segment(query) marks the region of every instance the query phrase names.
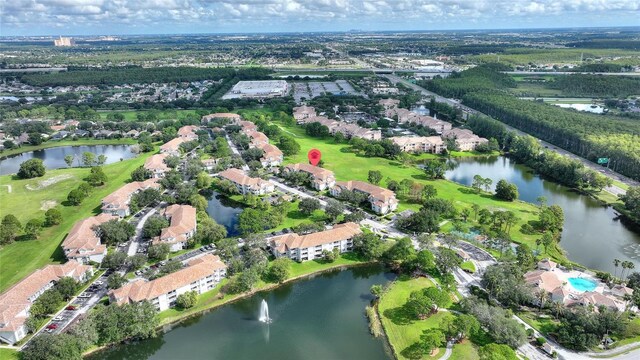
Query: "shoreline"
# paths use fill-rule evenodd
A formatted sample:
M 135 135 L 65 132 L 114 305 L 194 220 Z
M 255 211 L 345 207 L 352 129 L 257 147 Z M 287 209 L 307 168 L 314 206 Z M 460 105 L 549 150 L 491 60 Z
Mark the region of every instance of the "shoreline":
M 0 153 L 0 161 L 12 157 L 25 153 L 37 151 L 52 148 L 70 146 L 81 146 L 104 145 L 131 145 L 136 144 L 135 140 L 130 138 L 108 139 L 103 139 L 83 138 L 85 139 L 71 140 L 62 140 L 58 141 L 52 140 L 46 141 L 39 145 L 28 145 L 23 147 L 19 147 L 14 149 L 6 150 Z
M 186 320 L 209 312 L 217 308 L 252 296 L 260 292 L 272 290 L 286 284 L 330 271 L 339 270 L 343 270 L 355 267 L 378 264 L 378 261 L 365 261 L 351 264 L 338 264 L 287 279 L 281 283 L 270 283 L 263 287 L 254 289 L 244 293 L 234 295 L 222 302 L 213 304 L 202 309 L 170 318 L 160 322 L 155 331 L 170 331 L 174 325 Z M 83 358 L 95 353 L 126 342 L 127 340 L 120 341 L 122 342 L 108 344 L 89 349 L 82 354 Z

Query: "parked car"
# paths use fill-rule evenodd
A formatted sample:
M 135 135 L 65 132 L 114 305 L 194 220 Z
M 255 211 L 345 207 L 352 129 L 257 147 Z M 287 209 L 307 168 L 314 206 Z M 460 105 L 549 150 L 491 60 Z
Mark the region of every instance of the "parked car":
M 104 283 L 105 282 L 99 280 L 94 283 L 97 285 L 103 285 Z
M 53 318 L 53 321 L 62 321 L 65 319 L 61 316 L 57 316 Z
M 47 325 L 46 329 L 57 329 L 58 327 L 58 325 L 54 323 Z
M 72 305 L 70 305 L 66 307 L 65 310 L 74 311 L 76 310 L 76 306 Z

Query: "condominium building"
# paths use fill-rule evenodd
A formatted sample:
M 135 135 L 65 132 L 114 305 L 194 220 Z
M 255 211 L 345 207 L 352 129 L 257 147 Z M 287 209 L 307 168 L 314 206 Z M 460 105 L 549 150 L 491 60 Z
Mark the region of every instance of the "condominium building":
M 288 164 L 283 170 L 285 172 L 303 172 L 309 174 L 311 177 L 311 186 L 315 189 L 319 191 L 332 188 L 336 183 L 335 177 L 333 172 L 329 170 L 308 164 L 302 163 Z
M 362 233 L 359 225 L 352 222 L 336 225 L 332 229 L 305 235 L 299 235 L 295 233 L 291 233 L 275 237 L 270 240 L 272 252 L 276 258 L 286 257 L 296 261 L 306 261 L 321 258 L 324 250 L 331 251 L 334 249 L 338 249 L 340 253 L 351 251 L 353 246 L 352 239 L 357 235 Z
M 48 265 L 41 269 L 35 271 L 0 295 L 0 341 L 7 343 L 12 345 L 24 338 L 28 332 L 26 325 L 26 321 L 29 316 L 29 311 L 35 300 L 47 290 L 53 287 L 57 281 L 64 277 L 70 277 L 79 282 L 83 282 L 89 279 L 93 273 L 92 266 L 84 265 L 74 260 L 71 260 L 66 263 L 59 265 Z
M 64 37 L 60 36 L 58 39 L 54 39 L 54 46 L 59 47 L 67 47 L 74 46 L 75 44 L 75 42 L 73 38 L 69 37 Z
M 188 240 L 194 236 L 197 227 L 196 210 L 194 207 L 187 205 L 179 205 L 175 204 L 166 208 L 163 212 L 163 216 L 170 220 L 170 226 L 161 230 L 161 235 L 153 240 L 153 244 L 165 243 L 170 244 L 170 251 L 178 251 L 186 248 Z
M 193 141 L 198 140 L 198 135 L 195 133 L 199 130 L 199 126 L 187 125 L 189 126 L 184 126 L 179 129 L 177 133 L 179 137 L 185 140 L 186 141 Z
M 369 129 L 361 127 L 355 124 L 349 124 L 322 116 L 314 116 L 306 118 L 300 120 L 301 123 L 306 124 L 317 122 L 327 127 L 331 135 L 335 135 L 336 133 L 340 133 L 347 138 L 352 138 L 354 137 L 369 140 L 382 140 L 382 134 L 380 130 Z
M 228 180 L 233 183 L 241 194 L 265 195 L 274 191 L 276 187 L 271 182 L 258 178 L 253 178 L 248 176 L 241 170 L 234 168 L 230 168 L 219 173 L 219 177 Z
M 149 281 L 140 279 L 129 283 L 118 289 L 112 290 L 109 293 L 110 302 L 118 304 L 135 303 L 144 301 L 148 301 L 156 307 L 159 311 L 163 311 L 175 306 L 176 300 L 179 295 L 192 291 L 201 294 L 214 288 L 226 275 L 227 266 L 221 261 L 219 257 L 211 254 L 206 254 L 188 262 L 187 266 L 171 274 Z
M 263 155 L 260 161 L 263 167 L 276 167 L 282 165 L 284 155 L 280 149 L 274 145 L 268 144 L 260 144 L 256 147 L 263 151 Z
M 215 119 L 225 119 L 229 120 L 233 122 L 241 120 L 241 116 L 237 114 L 233 113 L 215 113 L 207 115 L 206 115 L 202 117 L 201 121 L 204 125 L 211 121 Z
M 385 214 L 397 209 L 398 202 L 393 191 L 361 181 L 349 181 L 345 182 L 337 182 L 335 186 L 331 188 L 330 193 L 331 191 L 332 196 L 337 196 L 345 190 L 363 193 L 367 195 L 373 211 L 379 214 Z
M 92 261 L 100 264 L 107 253 L 107 246 L 101 243 L 99 233 L 99 226 L 106 222 L 119 219 L 118 217 L 103 212 L 102 214 L 84 219 L 76 222 L 65 238 L 61 245 L 67 259 L 76 261 L 86 264 Z
M 187 141 L 183 138 L 179 137 L 177 137 L 164 144 L 160 146 L 160 151 L 161 153 L 165 153 L 169 155 L 179 156 L 180 154 L 180 145 Z
M 302 122 L 303 120 L 311 117 L 315 117 L 317 115 L 316 111 L 314 107 L 306 106 L 299 106 L 301 107 L 297 107 L 293 108 L 293 115 L 294 119 L 298 122 Z
M 161 154 L 156 154 L 146 159 L 144 165 L 145 169 L 151 172 L 153 178 L 163 178 L 170 169 L 166 164 L 165 159 L 170 155 L 167 153 L 163 153 Z
M 403 136 L 399 137 L 393 137 L 389 139 L 400 147 L 401 151 L 413 153 L 428 153 L 441 154 L 446 149 L 446 145 L 442 138 L 438 136 L 419 137 L 415 136 Z
M 446 130 L 442 132 L 442 137 L 448 139 L 455 139 L 455 142 L 460 151 L 471 151 L 475 150 L 478 145 L 483 144 L 488 144 L 488 139 L 480 137 L 474 134 L 471 130 L 455 128 L 455 129 Z
M 130 211 L 129 204 L 132 196 L 137 193 L 144 190 L 153 188 L 154 189 L 160 189 L 160 185 L 155 178 L 153 178 L 139 182 L 132 182 L 125 185 L 103 199 L 101 208 L 102 212 L 116 216 L 125 217 L 130 215 Z

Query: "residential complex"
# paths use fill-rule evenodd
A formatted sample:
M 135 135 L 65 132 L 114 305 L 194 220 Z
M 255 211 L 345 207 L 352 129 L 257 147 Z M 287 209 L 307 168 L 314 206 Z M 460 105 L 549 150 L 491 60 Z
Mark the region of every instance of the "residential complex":
M 280 149 L 274 145 L 268 144 L 259 144 L 261 145 L 255 146 L 263 151 L 263 155 L 260 161 L 263 167 L 276 167 L 281 165 L 284 159 L 284 155 Z
M 342 133 L 344 137 L 349 138 L 355 137 L 370 140 L 382 140 L 382 134 L 380 130 L 369 129 L 361 127 L 355 124 L 350 124 L 337 120 L 333 120 L 323 116 L 310 116 L 308 117 L 303 117 L 297 120 L 298 124 L 308 124 L 317 122 L 327 127 L 332 135 L 338 133 Z
M 415 153 L 426 153 L 441 154 L 446 149 L 446 145 L 440 136 L 429 136 L 425 137 L 413 136 L 402 136 L 400 137 L 393 137 L 389 139 L 400 147 L 401 151 Z
M 304 122 L 305 119 L 313 117 L 316 117 L 317 115 L 316 111 L 314 107 L 306 106 L 302 106 L 298 107 L 293 108 L 293 115 L 294 119 L 298 122 Z
M 258 178 L 253 178 L 248 176 L 241 170 L 234 168 L 230 168 L 219 173 L 219 177 L 223 179 L 228 180 L 233 183 L 241 194 L 265 195 L 274 191 L 275 189 L 274 185 L 268 181 Z
M 160 146 L 160 151 L 161 153 L 165 153 L 169 155 L 179 156 L 180 154 L 180 145 L 187 141 L 183 138 L 179 137 L 177 137 L 164 144 Z
M 59 47 L 67 47 L 74 46 L 75 44 L 75 42 L 73 38 L 68 37 L 64 37 L 60 36 L 58 39 L 54 39 L 54 46 Z
M 194 291 L 201 294 L 214 288 L 226 275 L 227 266 L 221 261 L 219 257 L 211 254 L 206 254 L 188 262 L 187 266 L 171 274 L 149 281 L 140 279 L 129 283 L 118 289 L 113 290 L 109 292 L 109 296 L 110 302 L 120 304 L 148 301 L 154 305 L 159 311 L 163 311 L 175 306 L 176 300 L 178 296 L 187 292 Z
M 398 206 L 398 202 L 393 191 L 365 182 L 352 180 L 354 181 L 341 182 L 337 182 L 335 186 L 330 190 L 332 196 L 337 196 L 345 190 L 363 193 L 367 195 L 373 211 L 379 214 L 385 214 L 395 210 Z
M 237 114 L 233 113 L 214 113 L 212 114 L 206 115 L 202 117 L 201 122 L 204 124 L 206 124 L 214 119 L 226 119 L 236 122 L 234 121 L 239 121 L 241 120 L 241 116 Z
M 53 287 L 55 283 L 64 277 L 70 277 L 79 282 L 83 282 L 89 279 L 93 273 L 92 267 L 72 260 L 64 264 L 58 265 L 48 265 L 41 269 L 39 269 L 29 275 L 0 295 L 0 341 L 10 344 L 14 344 L 24 338 L 28 331 L 26 325 L 26 321 L 29 316 L 29 311 L 35 300 L 47 290 Z
M 166 164 L 165 159 L 170 155 L 166 153 L 156 154 L 146 159 L 144 164 L 144 168 L 152 173 L 152 178 L 163 178 L 170 169 Z
M 199 126 L 188 125 L 190 126 L 184 126 L 179 129 L 177 133 L 179 138 L 181 138 L 185 140 L 186 141 L 194 141 L 198 140 L 198 135 L 195 133 L 199 130 Z
M 130 215 L 130 211 L 129 204 L 132 196 L 141 191 L 152 188 L 155 189 L 160 189 L 160 185 L 155 178 L 154 178 L 139 182 L 132 182 L 125 185 L 111 194 L 105 197 L 102 201 L 102 206 L 101 208 L 103 213 L 109 214 L 121 217 L 125 217 Z
M 465 129 L 453 128 L 455 129 L 447 130 L 443 131 L 442 136 L 444 138 L 451 139 L 455 139 L 456 146 L 458 147 L 460 151 L 471 151 L 475 150 L 478 145 L 483 144 L 487 144 L 488 140 L 484 138 L 478 136 L 474 134 L 471 130 Z
M 61 245 L 67 259 L 76 261 L 86 264 L 90 262 L 101 263 L 104 257 L 107 253 L 107 247 L 101 243 L 99 233 L 99 226 L 106 222 L 119 219 L 119 217 L 104 213 L 102 214 L 84 219 L 76 222 L 64 240 Z
M 335 177 L 332 171 L 308 164 L 302 163 L 288 164 L 283 170 L 285 172 L 303 172 L 309 174 L 311 178 L 311 186 L 315 189 L 319 191 L 332 188 L 336 183 Z
M 171 251 L 178 251 L 186 248 L 188 240 L 192 238 L 196 231 L 197 226 L 196 213 L 196 209 L 189 205 L 179 205 L 175 204 L 168 207 L 163 211 L 163 215 L 170 220 L 170 226 L 166 228 L 162 229 L 160 236 L 153 240 L 153 244 L 165 243 L 169 244 Z
M 436 119 L 436 118 L 424 115 L 420 115 L 407 109 L 401 108 L 398 107 L 399 101 L 391 99 L 382 99 L 378 103 L 383 106 L 385 116 L 400 123 L 412 123 L 433 129 L 435 131 L 440 134 L 447 130 L 452 129 L 452 124 L 448 122 Z
M 272 252 L 276 258 L 282 257 L 286 257 L 299 262 L 321 258 L 324 250 L 331 251 L 334 249 L 338 249 L 340 253 L 346 252 L 352 250 L 352 240 L 354 236 L 362 233 L 359 225 L 352 222 L 336 225 L 332 229 L 305 235 L 299 235 L 295 233 L 291 233 L 275 237 L 270 240 Z

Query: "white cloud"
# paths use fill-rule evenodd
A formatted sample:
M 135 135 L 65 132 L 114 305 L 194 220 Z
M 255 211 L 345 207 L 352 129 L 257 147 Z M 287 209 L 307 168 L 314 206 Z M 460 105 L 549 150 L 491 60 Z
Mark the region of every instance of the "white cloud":
M 629 19 L 640 18 L 640 0 L 411 0 L 0 0 L 0 31 L 12 33 L 32 33 L 32 29 L 65 28 L 80 30 L 98 26 L 103 29 L 111 27 L 123 33 L 132 23 L 141 28 L 155 24 L 163 24 L 163 28 L 154 27 L 159 32 L 168 32 L 177 27 L 191 27 L 211 31 L 211 24 L 215 24 L 216 28 L 234 31 L 323 30 L 335 30 L 339 27 L 376 29 L 377 24 L 383 23 L 396 29 L 419 29 L 445 23 L 464 27 L 468 22 L 484 23 L 486 27 L 500 27 L 520 23 L 542 23 L 553 24 L 549 19 L 554 17 L 563 22 L 557 26 L 571 26 L 570 20 L 599 17 L 613 26 L 622 17 Z

